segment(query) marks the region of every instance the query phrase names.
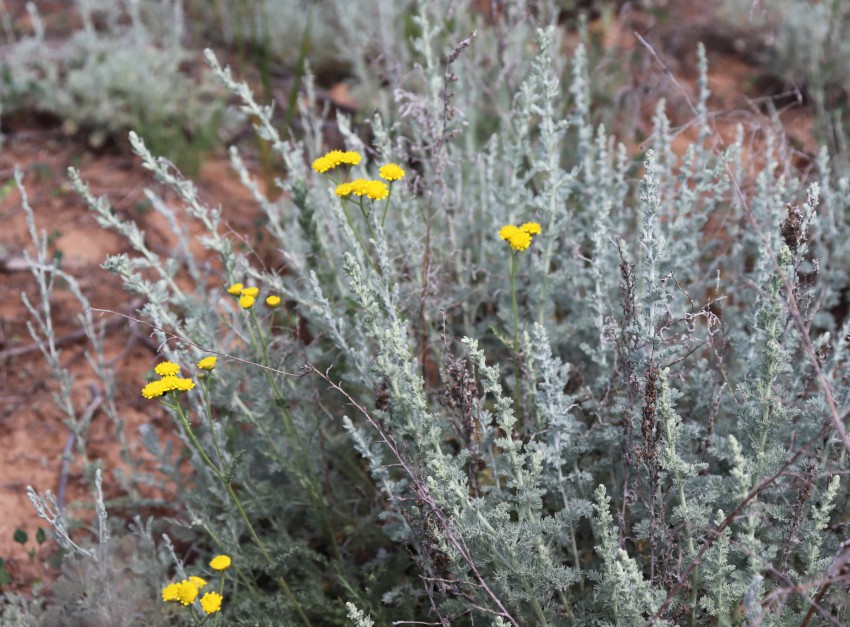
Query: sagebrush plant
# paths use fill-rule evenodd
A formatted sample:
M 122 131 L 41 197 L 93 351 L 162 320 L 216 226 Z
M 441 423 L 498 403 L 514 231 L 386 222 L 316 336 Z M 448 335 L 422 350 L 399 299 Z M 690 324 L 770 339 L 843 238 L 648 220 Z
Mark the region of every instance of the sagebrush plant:
M 152 148 L 190 170 L 195 170 L 204 152 L 215 146 L 227 120 L 224 96 L 206 73 L 194 78 L 183 69 L 194 55 L 185 45 L 185 27 L 181 3 L 168 0 L 135 0 L 123 2 L 82 0 L 76 4 L 81 26 L 64 40 L 56 40 L 46 30 L 35 3 L 26 4 L 33 30 L 18 33 L 10 25 L 2 31 L 6 50 L 0 65 L 0 95 L 4 116 L 29 111 L 57 116 L 68 134 L 84 134 L 91 146 L 98 148 L 108 141 L 125 137 L 130 129 L 144 134 Z
M 848 117 L 847 98 L 850 93 L 850 68 L 845 61 L 850 51 L 850 43 L 844 35 L 850 25 L 850 5 L 839 0 L 819 2 L 796 2 L 792 0 L 780 0 L 769 3 L 760 3 L 749 0 L 724 0 L 719 7 L 723 19 L 733 28 L 746 24 L 750 27 L 749 43 L 756 45 L 759 59 L 773 76 L 782 80 L 787 87 L 799 90 L 797 96 L 811 102 L 816 113 L 816 137 L 826 143 L 845 161 L 848 157 L 846 127 Z
M 195 185 L 132 133 L 133 150 L 159 183 L 177 194 L 178 205 L 147 193 L 182 240 L 168 255 L 151 250 L 138 226 L 117 214 L 72 171 L 71 180 L 102 226 L 124 235 L 137 254 L 112 256 L 103 265 L 143 302 L 137 313 L 162 348 L 162 360 L 141 394 L 166 404 L 175 429 L 167 435 L 146 427 L 140 435 L 159 472 L 120 478 L 127 491 L 154 484 L 168 513 L 155 524 L 166 534 L 157 546 L 139 519 L 128 534 L 109 526 L 96 471 L 99 544 L 93 550 L 73 538 L 51 496 L 30 495 L 73 561 L 101 582 L 122 559 L 115 536 L 150 541 L 144 599 L 107 600 L 106 593 L 57 589 L 40 610 L 114 608 L 147 621 L 189 621 L 193 614 L 160 599 L 196 597 L 197 555 L 232 556 L 232 577 L 215 613 L 227 624 L 369 625 L 413 621 L 447 625 L 844 624 L 850 621 L 847 465 L 850 444 L 844 424 L 850 403 L 845 292 L 848 287 L 850 181 L 821 151 L 811 180 L 795 176 L 782 143 L 768 138 L 755 158 L 743 157 L 743 135 L 726 147 L 709 125 L 705 51 L 698 47 L 701 75 L 693 113 L 699 137 L 677 158 L 663 103 L 658 106 L 651 145 L 638 159 L 591 119 L 590 72 L 583 44 L 565 60 L 556 3 L 509 3 L 488 26 L 463 2 L 420 0 L 384 50 L 381 71 L 364 60 L 390 36 L 355 12 L 362 42 L 350 44 L 351 65 L 362 85 L 375 85 L 377 115 L 360 123 L 337 116 L 344 146 L 329 152 L 309 74 L 299 115 L 304 137 L 283 139 L 266 107 L 208 51 L 209 65 L 281 160 L 277 201 L 265 194 L 235 147 L 229 152 L 235 172 L 255 198 L 286 265 L 268 270 L 239 250 L 218 208 L 205 206 Z M 40 259 L 32 263 L 45 299 L 59 270 Z M 46 355 L 51 359 L 50 311 L 32 308 Z M 203 226 L 203 256 L 190 253 L 188 221 Z

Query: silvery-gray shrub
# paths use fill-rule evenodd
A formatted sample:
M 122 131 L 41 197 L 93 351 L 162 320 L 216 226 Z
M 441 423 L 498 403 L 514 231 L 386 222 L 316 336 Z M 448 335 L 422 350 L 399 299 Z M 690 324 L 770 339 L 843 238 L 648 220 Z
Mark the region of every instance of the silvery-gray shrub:
M 372 175 L 387 160 L 402 164 L 408 175 L 393 191 L 387 223 L 367 214 L 374 238 L 361 248 L 330 182 L 308 166 L 324 152 L 323 119 L 308 75 L 299 140 L 284 139 L 249 89 L 207 53 L 213 71 L 236 97 L 283 163 L 278 200 L 266 196 L 235 147 L 230 161 L 263 212 L 286 267 L 264 269 L 237 248 L 217 208 L 204 205 L 195 186 L 132 134 L 131 143 L 143 166 L 180 199 L 171 203 L 149 190 L 152 205 L 168 217 L 182 241 L 168 256 L 153 252 L 136 225 L 117 215 L 72 171 L 72 181 L 104 227 L 124 234 L 136 253 L 111 257 L 103 265 L 145 302 L 138 315 L 152 325 L 164 357 L 188 367 L 210 351 L 254 361 L 248 317 L 223 292 L 234 281 L 283 296 L 285 321 L 267 346 L 279 386 L 310 456 L 305 458 L 282 422 L 264 370 L 222 358 L 209 401 L 234 483 L 275 558 L 271 569 L 260 558 L 220 484 L 194 455 L 186 459 L 150 427 L 140 434 L 160 473 L 150 477 L 170 496 L 167 535 L 203 555 L 226 551 L 263 594 L 238 583 L 224 609 L 232 624 L 298 623 L 291 604 L 270 581 L 283 573 L 314 624 L 388 624 L 394 620 L 493 625 L 842 624 L 850 620 L 844 571 L 848 551 L 847 446 L 838 429 L 850 402 L 847 383 L 848 179 L 823 150 L 806 180 L 790 169 L 787 149 L 774 135 L 757 144 L 723 143 L 709 125 L 705 51 L 698 48 L 702 76 L 692 108 L 698 136 L 681 157 L 674 154 L 663 102 L 658 106 L 650 147 L 637 159 L 594 121 L 590 69 L 583 44 L 565 59 L 555 3 L 510 4 L 490 26 L 460 1 L 410 2 L 412 29 L 383 32 L 366 8 L 351 15 L 351 32 L 344 32 L 356 78 L 372 90 L 374 116 L 359 122 L 337 117 L 345 147 L 365 155 L 356 175 Z M 517 273 L 520 342 L 513 346 L 509 246 L 496 235 L 502 224 L 542 224 Z M 204 257 L 192 256 L 185 224 L 192 219 L 204 227 Z M 204 415 L 206 398 L 193 392 L 184 397 L 192 415 Z M 79 560 L 101 561 L 103 552 L 79 546 Z M 50 519 L 49 497 L 32 497 Z M 391 3 L 374 1 L 368 7 L 392 12 Z M 304 488 L 321 476 L 319 496 Z M 199 427 L 201 442 L 211 447 L 210 432 Z M 375 44 L 385 55 L 370 64 Z M 79 603 L 72 594 L 53 603 Z M 52 518 L 62 539 L 62 517 Z

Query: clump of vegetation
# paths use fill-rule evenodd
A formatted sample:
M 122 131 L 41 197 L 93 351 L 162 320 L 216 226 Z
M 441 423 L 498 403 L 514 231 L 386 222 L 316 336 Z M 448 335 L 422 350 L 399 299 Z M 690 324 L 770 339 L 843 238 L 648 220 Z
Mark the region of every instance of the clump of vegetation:
M 850 49 L 850 43 L 844 35 L 850 25 L 850 5 L 841 1 L 809 2 L 782 1 L 768 3 L 746 2 L 742 0 L 724 0 L 722 4 L 723 14 L 730 23 L 749 26 L 748 33 L 768 74 L 781 80 L 785 87 L 798 90 L 799 96 L 810 102 L 816 114 L 816 131 L 818 138 L 829 146 L 843 160 L 847 160 L 847 141 L 845 128 L 848 114 L 846 103 L 850 92 L 850 68 L 846 62 Z
M 49 36 L 34 3 L 28 5 L 32 31 L 17 33 L 9 26 L 5 33 L 6 52 L 0 60 L 0 95 L 4 116 L 26 111 L 57 116 L 67 134 L 83 134 L 92 147 L 99 148 L 111 140 L 123 140 L 131 129 L 144 134 L 153 149 L 191 171 L 195 171 L 202 154 L 219 143 L 219 133 L 225 123 L 226 104 L 215 83 L 205 75 L 194 78 L 185 69 L 193 55 L 184 45 L 183 25 L 179 6 L 165 0 L 143 2 L 79 2 L 80 28 L 60 41 Z
M 237 147 L 228 152 L 234 171 L 252 195 L 284 262 L 272 268 L 242 250 L 217 208 L 205 205 L 195 185 L 133 132 L 129 140 L 142 165 L 171 196 L 147 195 L 180 239 L 171 250 L 154 251 L 135 223 L 119 216 L 72 170 L 69 178 L 102 226 L 125 236 L 134 253 L 110 256 L 103 266 L 144 302 L 137 315 L 162 349 L 139 393 L 151 407 L 163 404 L 171 421 L 167 431 L 142 428 L 143 457 L 119 441 L 132 474 L 91 467 L 95 493 L 94 544 L 78 537 L 52 495 L 31 490 L 29 497 L 65 552 L 62 577 L 49 597 L 8 597 L 4 619 L 43 615 L 85 623 L 370 625 L 417 621 L 445 625 L 561 625 L 844 624 L 850 619 L 846 580 L 848 495 L 845 482 L 850 444 L 844 421 L 850 398 L 845 293 L 850 287 L 850 180 L 823 149 L 808 179 L 787 168 L 786 147 L 770 136 L 745 159 L 743 131 L 727 146 L 709 124 L 707 60 L 699 45 L 699 94 L 691 103 L 696 138 L 679 157 L 662 102 L 646 150 L 635 156 L 591 118 L 592 72 L 582 43 L 566 58 L 558 2 L 505 3 L 488 24 L 465 3 L 420 0 L 390 31 L 368 11 L 400 11 L 398 3 L 372 0 L 351 18 L 362 32 L 349 42 L 353 76 L 375 90 L 375 115 L 359 124 L 338 113 L 339 147 L 326 145 L 327 111 L 318 105 L 309 72 L 298 114 L 301 136 L 281 135 L 268 108 L 208 50 L 210 70 L 233 95 L 280 163 L 277 194 L 260 186 Z M 114 389 L 89 303 L 72 276 L 53 265 L 18 177 L 36 248 L 31 266 L 43 305 L 30 304 L 32 330 L 57 378 L 57 397 L 84 455 L 87 418 L 70 399 L 71 376 L 58 359 L 51 324 L 50 294 L 61 277 L 83 306 L 81 321 L 94 346 L 89 360 L 109 402 Z M 111 479 L 133 496 L 156 494 L 131 524 L 108 516 L 102 481 Z M 213 596 L 196 580 L 216 553 L 233 565 Z M 364 61 L 387 42 L 376 62 Z

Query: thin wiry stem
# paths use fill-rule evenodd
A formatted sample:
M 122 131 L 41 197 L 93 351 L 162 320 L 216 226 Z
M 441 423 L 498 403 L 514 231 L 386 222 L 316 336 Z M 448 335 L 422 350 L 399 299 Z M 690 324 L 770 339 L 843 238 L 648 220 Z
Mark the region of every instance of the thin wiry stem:
M 305 373 L 311 373 L 318 376 L 323 380 L 334 390 L 342 395 L 350 405 L 354 407 L 373 427 L 410 479 L 417 497 L 423 501 L 438 520 L 440 527 L 449 543 L 461 556 L 470 568 L 478 583 L 499 609 L 501 615 L 516 627 L 520 625 L 508 611 L 502 602 L 485 581 L 474 562 L 462 535 L 456 534 L 450 521 L 439 506 L 434 500 L 427 485 L 421 480 L 418 474 L 409 464 L 403 456 L 392 437 L 388 434 L 363 406 L 358 403 L 338 384 L 332 381 L 327 373 L 319 370 L 310 363 L 304 365 Z

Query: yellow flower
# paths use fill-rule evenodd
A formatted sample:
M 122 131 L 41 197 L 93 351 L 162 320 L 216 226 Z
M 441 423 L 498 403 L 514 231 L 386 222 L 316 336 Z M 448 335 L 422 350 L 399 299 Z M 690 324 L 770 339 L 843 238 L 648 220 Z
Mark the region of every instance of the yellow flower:
M 162 597 L 163 601 L 167 602 L 171 602 L 178 601 L 179 585 L 175 583 L 171 583 L 162 589 Z
M 146 398 L 151 399 L 159 397 L 168 392 L 173 391 L 188 391 L 194 388 L 195 384 L 192 380 L 169 375 L 161 379 L 147 384 L 142 391 L 142 395 Z
M 271 295 L 266 298 L 266 302 L 267 306 L 274 308 L 280 305 L 281 300 L 279 296 L 275 295 Z
M 162 377 L 175 375 L 179 372 L 180 368 L 177 364 L 172 362 L 166 361 L 162 362 L 155 367 L 155 372 Z
M 220 610 L 221 604 L 223 599 L 222 595 L 215 592 L 207 592 L 202 598 L 200 602 L 203 609 L 208 615 L 216 612 Z
M 143 389 L 142 392 L 143 397 L 149 399 L 153 399 L 163 395 L 167 391 L 163 384 L 163 379 L 148 383 Z
M 513 225 L 505 225 L 500 229 L 498 234 L 503 240 L 510 241 L 511 237 L 518 231 L 517 227 Z
M 342 154 L 341 159 L 341 163 L 352 165 L 356 165 L 360 163 L 361 157 L 356 151 L 347 151 Z
M 328 171 L 332 167 L 329 163 L 325 156 L 317 158 L 313 161 L 311 166 L 313 170 L 319 173 L 324 173 Z
M 240 307 L 244 309 L 250 309 L 255 302 L 255 297 L 248 295 L 244 295 L 240 297 L 238 302 Z
M 336 195 L 342 197 L 346 197 L 350 195 L 353 191 L 351 183 L 343 183 L 336 186 L 335 193 Z
M 499 231 L 499 236 L 510 244 L 511 248 L 516 251 L 521 251 L 525 250 L 530 246 L 533 236 L 541 233 L 541 227 L 539 223 L 535 222 L 527 222 L 518 227 L 509 224 L 502 227 Z
M 256 298 L 259 293 L 259 288 L 255 287 L 249 287 L 247 288 L 243 288 L 240 292 L 240 296 L 248 296 Z
M 240 294 L 243 288 L 243 283 L 233 283 L 227 290 L 228 293 L 235 296 Z
M 531 235 L 525 231 L 518 229 L 508 241 L 513 250 L 522 251 L 528 248 L 532 239 Z
M 177 598 L 185 606 L 192 604 L 198 595 L 198 588 L 190 580 L 183 580 L 178 584 Z
M 350 182 L 349 184 L 351 187 L 351 193 L 361 196 L 365 194 L 366 188 L 368 183 L 367 179 L 359 178 Z
M 329 152 L 313 161 L 312 165 L 312 169 L 319 173 L 324 173 L 342 164 L 356 165 L 361 161 L 361 157 L 356 151 L 348 151 L 344 152 L 339 150 L 333 150 Z
M 319 173 L 324 173 L 340 164 L 339 156 L 343 153 L 338 150 L 334 150 L 327 153 L 323 156 L 316 159 L 312 164 L 313 170 Z
M 313 170 L 319 173 L 324 173 L 333 167 L 329 164 L 327 159 L 323 156 L 318 158 L 313 161 L 311 166 Z
M 539 232 L 540 226 L 536 223 L 527 223 L 518 228 L 514 225 L 505 225 L 499 231 L 499 236 L 510 244 L 511 248 L 516 251 L 521 251 L 525 250 L 529 247 L 532 240 L 532 231 Z
M 383 166 L 379 169 L 379 173 L 382 178 L 388 181 L 393 181 L 402 179 L 405 175 L 405 172 L 398 164 L 390 163 Z
M 387 197 L 389 192 L 386 184 L 381 181 L 375 180 L 371 180 L 367 182 L 365 193 L 371 200 L 381 200 Z
M 226 555 L 218 555 L 212 559 L 210 563 L 210 567 L 217 571 L 224 571 L 230 568 L 231 564 L 231 558 Z
M 159 380 L 163 388 L 164 392 L 175 391 L 187 391 L 192 390 L 195 386 L 194 382 L 189 379 L 182 378 L 174 376 L 169 376 Z
M 197 576 L 190 576 L 188 580 L 200 591 L 207 585 L 207 581 L 202 578 Z
M 216 365 L 217 357 L 215 356 L 209 356 L 200 360 L 197 365 L 200 369 L 210 371 L 214 369 Z
M 353 180 L 349 183 L 345 184 L 347 187 L 341 191 L 346 192 L 341 194 L 338 186 L 337 190 L 337 194 L 346 196 L 352 193 L 359 196 L 366 196 L 373 200 L 380 200 L 386 198 L 388 194 L 388 188 L 384 182 L 376 180 L 369 180 L 361 178 Z

